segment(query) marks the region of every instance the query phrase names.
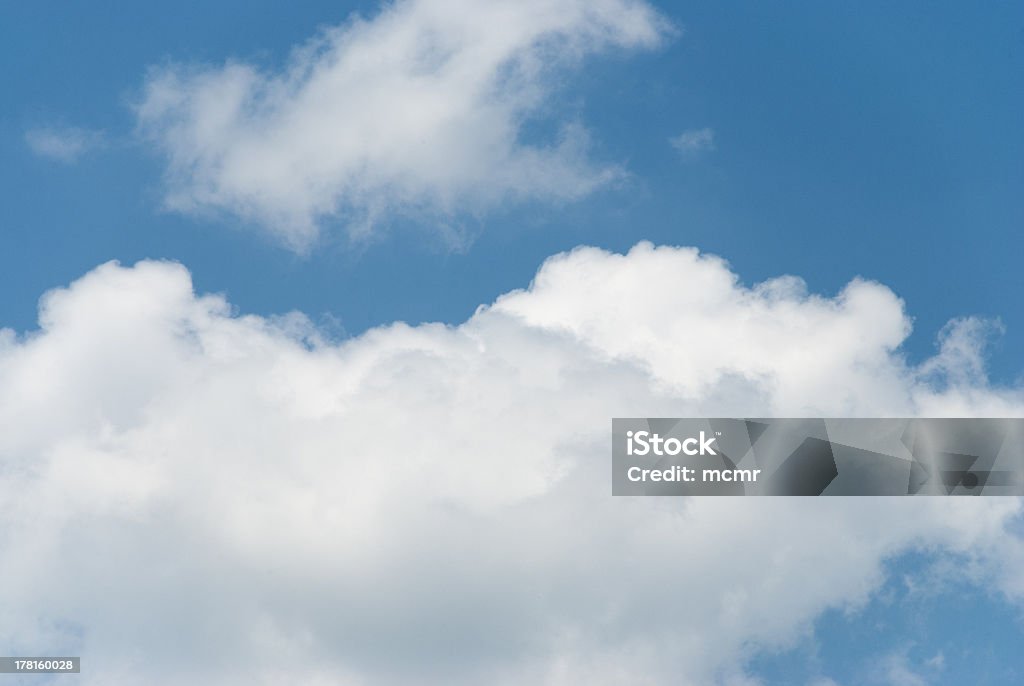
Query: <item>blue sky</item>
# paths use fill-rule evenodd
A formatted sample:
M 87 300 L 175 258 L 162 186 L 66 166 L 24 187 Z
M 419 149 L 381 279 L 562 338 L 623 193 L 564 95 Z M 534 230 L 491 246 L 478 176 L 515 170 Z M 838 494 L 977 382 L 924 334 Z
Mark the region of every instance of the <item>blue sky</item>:
M 170 455 L 190 455 L 198 450 L 189 440 L 191 428 L 217 446 L 224 426 L 247 448 L 241 457 L 225 446 L 225 465 L 255 470 L 268 484 L 282 478 L 271 455 L 252 467 L 248 452 L 295 444 L 273 439 L 280 406 L 250 407 L 244 403 L 259 394 L 246 386 L 233 397 L 245 410 L 221 415 L 218 378 L 229 388 L 237 371 L 219 359 L 198 361 L 178 378 L 156 378 L 193 353 L 164 340 L 159 317 L 147 318 L 119 300 L 134 287 L 153 295 L 153 311 L 169 310 L 202 333 L 208 325 L 217 344 L 228 338 L 244 358 L 248 339 L 258 340 L 275 355 L 256 357 L 249 374 L 267 384 L 283 384 L 277 365 L 292 372 L 298 383 L 332 376 L 343 363 L 319 349 L 296 348 L 287 328 L 246 322 L 223 312 L 269 316 L 296 310 L 305 313 L 332 338 L 353 340 L 353 351 L 368 348 L 382 359 L 379 384 L 337 407 L 394 408 L 395 421 L 437 411 L 440 423 L 468 407 L 502 426 L 507 413 L 532 405 L 537 395 L 509 393 L 508 404 L 488 413 L 490 398 L 504 396 L 490 386 L 475 394 L 478 377 L 502 390 L 506 368 L 527 370 L 517 377 L 523 387 L 562 364 L 579 388 L 541 388 L 559 401 L 548 413 L 529 414 L 528 421 L 561 414 L 569 401 L 593 393 L 595 407 L 620 409 L 631 397 L 651 408 L 755 407 L 767 397 L 782 411 L 803 406 L 792 398 L 806 392 L 808 404 L 829 407 L 830 390 L 786 366 L 787 339 L 774 326 L 757 324 L 751 331 L 764 336 L 765 353 L 756 337 L 733 357 L 706 366 L 754 379 L 747 386 L 727 380 L 696 402 L 690 379 L 673 367 L 662 379 L 630 367 L 635 356 L 657 370 L 672 363 L 670 337 L 653 322 L 649 339 L 665 339 L 668 350 L 615 340 L 614 333 L 633 321 L 615 319 L 614 294 L 607 298 L 605 311 L 558 280 L 559 269 L 579 270 L 588 284 L 621 283 L 625 302 L 635 304 L 651 293 L 635 287 L 639 273 L 671 263 L 681 273 L 710 275 L 706 280 L 686 276 L 666 281 L 665 291 L 718 287 L 724 313 L 704 313 L 695 320 L 712 327 L 756 320 L 758 311 L 736 303 L 726 268 L 674 251 L 647 254 L 642 248 L 621 265 L 605 252 L 585 253 L 545 269 L 555 285 L 551 302 L 543 289 L 509 298 L 497 314 L 473 316 L 479 306 L 528 284 L 548 257 L 583 244 L 622 254 L 642 240 L 659 245 L 692 246 L 723 257 L 746 286 L 783 274 L 793 274 L 805 279 L 811 291 L 826 296 L 826 315 L 786 289 L 778 299 L 794 311 L 793 331 L 810 320 L 858 338 L 821 368 L 852 388 L 850 406 L 863 411 L 965 411 L 1020 413 L 1019 389 L 1001 395 L 1003 387 L 1019 386 L 1024 369 L 1019 351 L 1024 349 L 1024 280 L 1019 259 L 1024 250 L 1024 135 L 1020 125 L 1024 102 L 1024 5 L 1009 3 L 972 4 L 908 2 L 895 7 L 886 3 L 709 3 L 691 6 L 663 4 L 657 8 L 673 25 L 659 41 L 624 37 L 625 48 L 586 49 L 547 75 L 541 104 L 528 110 L 514 138 L 525 146 L 558 140 L 566 124 L 585 129 L 590 143 L 577 170 L 583 176 L 596 169 L 614 169 L 616 178 L 572 197 L 547 198 L 535 187 L 518 201 L 483 202 L 477 207 L 441 212 L 386 213 L 367 241 L 350 240 L 345 220 L 330 212 L 317 220 L 321 238 L 308 250 L 292 250 L 261 223 L 263 208 L 243 217 L 226 201 L 227 210 L 204 213 L 167 209 L 167 131 L 147 138 L 134 106 L 152 96 L 156 72 L 188 78 L 189 69 L 216 75 L 227 60 L 254 65 L 265 73 L 280 73 L 292 52 L 323 27 L 340 24 L 354 11 L 376 17 L 377 3 L 181 2 L 164 4 L 119 2 L 59 3 L 44 1 L 0 5 L 0 59 L 7 67 L 0 74 L 0 282 L 0 326 L 22 332 L 35 330 L 39 297 L 50 289 L 64 287 L 110 259 L 129 265 L 148 258 L 178 261 L 190 271 L 197 293 L 222 293 L 231 305 L 220 311 L 181 293 L 181 272 L 159 267 L 96 273 L 67 291 L 51 312 L 55 330 L 73 332 L 52 347 L 84 335 L 83 356 L 96 354 L 98 358 L 59 357 L 71 385 L 82 381 L 85 391 L 32 382 L 32 362 L 11 368 L 11 389 L 42 388 L 9 423 L 29 430 L 54 416 L 53 437 L 64 430 L 87 443 L 95 437 L 97 455 L 111 445 L 129 445 L 151 429 Z M 1013 683 L 1024 670 L 1018 647 L 1021 638 L 1019 581 L 1021 556 L 999 558 L 1004 535 L 1008 549 L 1020 544 L 1019 512 L 969 510 L 960 519 L 935 505 L 923 515 L 906 512 L 892 503 L 879 507 L 894 517 L 831 509 L 838 527 L 847 526 L 859 545 L 849 552 L 831 536 L 812 530 L 806 540 L 837 547 L 800 556 L 789 566 L 763 551 L 763 565 L 781 564 L 790 574 L 774 610 L 794 619 L 782 627 L 789 637 L 781 648 L 756 636 L 750 640 L 759 646 L 748 672 L 766 685 L 803 684 L 822 686 L 877 683 L 904 686 Z M 977 381 L 961 395 L 901 378 L 897 361 L 905 353 L 914 365 L 935 354 L 938 331 L 951 319 L 967 315 L 1000 320 L 1004 328 L 986 351 L 991 381 Z M 117 535 L 110 537 L 111 559 L 131 559 L 147 545 L 134 538 L 138 521 L 155 521 L 186 549 L 204 550 L 207 540 L 193 540 L 190 525 L 206 521 L 212 530 L 223 521 L 236 522 L 217 507 L 177 494 L 158 501 L 160 517 L 117 520 Z M 568 604 L 559 611 L 579 622 L 604 620 L 575 606 L 577 561 L 611 548 L 596 527 L 581 534 L 580 553 L 565 552 L 567 562 L 547 549 L 532 554 L 557 558 L 549 577 L 570 580 L 546 590 Z M 836 295 L 857 275 L 883 283 L 904 300 L 915 329 L 909 341 L 891 357 L 891 343 L 897 343 L 902 322 L 894 302 L 872 291 L 865 294 L 878 308 L 865 314 Z M 100 655 L 122 628 L 131 636 L 131 609 L 107 616 L 83 603 L 80 616 L 69 617 L 73 637 L 100 635 Z M 125 310 L 138 315 L 142 342 L 153 347 L 153 361 L 107 332 L 118 331 L 117 321 L 96 334 L 67 313 L 77 306 L 103 324 Z M 328 431 L 317 414 L 311 434 L 332 439 L 300 443 L 332 470 L 339 437 L 368 418 L 358 413 Z M 424 539 L 417 517 L 391 513 L 390 504 L 410 491 L 385 491 L 378 499 L 405 544 L 412 539 L 412 561 L 420 561 L 415 543 Z M 479 343 L 480 359 L 466 342 L 454 344 L 430 327 L 390 330 L 379 338 L 359 338 L 367 329 L 396 322 L 440 322 L 454 326 L 471 321 L 451 334 Z M 540 368 L 511 355 L 492 368 L 484 350 L 504 356 L 505 316 L 511 312 L 527 323 L 508 334 L 514 348 L 536 353 Z M 540 593 L 531 586 L 523 607 L 495 609 L 495 634 L 517 636 L 514 624 L 529 612 Z M 837 580 L 835 590 L 821 590 L 803 607 L 801 574 L 815 572 L 821 565 Z M 471 540 L 491 512 L 478 513 L 474 501 L 453 506 L 452 512 L 466 514 L 456 528 Z M 155 406 L 168 412 L 167 425 L 138 427 L 135 413 L 152 392 Z M 169 572 L 168 588 L 197 590 L 197 599 L 211 589 L 205 568 L 192 577 L 174 565 L 181 574 L 181 586 Z M 18 434 L 9 453 L 53 455 L 38 447 L 51 438 Z M 436 369 L 414 357 L 421 349 L 439 350 L 438 359 L 455 359 L 447 377 L 435 378 Z M 195 403 L 174 400 L 188 395 L 174 384 L 199 378 L 214 379 Z M 724 545 L 755 546 L 762 539 L 741 528 L 725 530 Z M 733 567 L 730 550 L 708 556 L 706 579 Z M 452 625 L 467 636 L 480 636 L 466 609 L 453 610 Z M 630 629 L 628 617 L 623 626 L 608 627 L 596 640 L 598 653 Z M 396 362 L 373 348 L 380 339 L 414 352 Z M 76 568 L 84 558 L 70 556 L 46 568 L 40 579 L 60 579 L 58 568 Z M 568 526 L 580 523 L 571 506 L 541 511 Z M 297 396 L 321 399 L 335 412 L 334 396 L 313 383 Z M 346 635 L 329 621 L 313 616 L 311 634 L 323 630 L 330 639 Z M 537 503 L 541 497 L 513 478 L 517 490 L 507 501 Z M 552 487 L 557 495 L 583 496 L 582 507 L 610 507 L 564 485 Z M 559 314 L 586 344 L 565 349 Z M 108 370 L 113 379 L 99 391 L 89 385 L 93 370 Z M 105 501 L 85 512 L 100 522 L 113 507 Z M 452 228 L 464 238 L 456 245 L 439 235 L 439 224 Z M 953 573 L 948 566 L 970 559 L 972 576 Z M 188 484 L 204 470 L 175 472 L 174 463 L 167 469 Z M 88 572 L 68 583 L 87 597 Z M 155 633 L 140 640 L 140 650 L 167 642 Z M 598 581 L 579 591 L 579 598 L 592 598 L 603 587 Z M 432 601 L 434 589 L 429 578 L 414 589 Z M 762 388 L 757 380 L 779 373 L 779 387 Z M 588 420 L 578 419 L 564 421 L 585 437 Z M 743 291 L 748 299 L 769 308 L 775 300 Z M 159 593 L 144 585 L 136 594 L 144 603 Z M 0 420 L 9 408 L 21 409 L 0 394 Z M 244 549 L 237 566 L 249 565 L 257 554 Z M 656 311 L 668 318 L 679 304 L 673 300 Z M 428 557 L 457 579 L 462 570 Z M 137 501 L 119 492 L 111 498 L 119 506 Z M 248 444 L 251 427 L 272 427 Z M 452 377 L 454 402 L 439 389 Z M 331 599 L 324 607 L 349 607 L 347 598 Z M 38 486 L 47 493 L 62 493 L 58 482 Z M 628 359 L 619 366 L 607 363 L 624 349 Z M 903 405 L 887 382 L 914 400 Z M 252 502 L 264 503 L 254 475 Z M 713 509 L 705 523 L 710 534 L 718 523 Z M 296 574 L 296 589 L 310 580 L 286 568 L 281 574 Z M 533 540 L 519 530 L 500 529 L 505 535 Z M 362 373 L 361 368 L 339 375 L 344 383 Z M 306 353 L 309 367 L 288 367 Z M 523 454 L 547 454 L 530 442 Z M 10 345 L 28 350 L 34 342 L 29 338 Z M 502 542 L 501 536 L 482 537 L 483 545 Z M 173 537 L 179 522 L 187 522 L 180 540 Z M 363 578 L 349 580 L 359 596 Z M 86 429 L 95 412 L 100 429 Z M 401 385 L 422 379 L 426 389 Z M 657 563 L 662 552 L 643 548 Z M 457 548 L 453 560 L 473 557 Z M 737 590 L 714 588 L 707 597 Z M 309 408 L 296 401 L 295 414 L 300 415 Z M 576 368 L 562 357 L 592 365 Z M 300 621 L 286 612 L 282 625 Z M 189 514 L 178 521 L 174 504 Z M 296 428 L 290 425 L 281 430 L 289 439 Z M 263 588 L 271 596 L 283 583 Z M 671 144 L 681 135 L 692 144 Z M 592 443 L 569 450 L 592 451 Z M 427 518 L 451 516 L 431 510 Z M 638 607 L 651 598 L 640 592 Z M 499 493 L 492 500 L 503 503 L 507 494 Z M 72 522 L 94 521 L 76 514 Z M 49 140 L 46 132 L 57 132 L 59 140 Z M 793 347 L 805 339 L 793 333 Z M 505 592 L 499 572 L 496 590 Z M 435 453 L 449 457 L 445 444 Z M 534 426 L 545 437 L 550 427 Z M 519 540 L 528 559 L 531 547 Z M 752 400 L 734 400 L 748 391 Z M 9 447 L 0 440 L 0 457 Z M 480 578 L 466 574 L 470 586 Z M 96 576 L 108 583 L 105 569 Z M 138 476 L 128 471 L 125 484 Z M 91 649 L 71 642 L 69 648 Z M 486 481 L 480 493 L 495 485 Z M 125 378 L 117 376 L 123 362 Z
M 0 263 L 2 321 L 21 330 L 33 328 L 37 296 L 108 259 L 172 258 L 188 264 L 200 290 L 224 291 L 244 311 L 268 313 L 297 309 L 338 319 L 348 334 L 391 320 L 458 322 L 501 293 L 524 284 L 547 255 L 584 243 L 622 251 L 641 239 L 696 247 L 727 257 L 747 283 L 786 272 L 801 275 L 815 292 L 833 293 L 855 275 L 881 280 L 906 300 L 916 328 L 907 350 L 916 358 L 932 353 L 936 331 L 952 316 L 1000 317 L 1007 330 L 991 349 L 993 375 L 1007 381 L 1021 374 L 1015 353 L 1024 342 L 1024 311 L 1019 300 L 1024 281 L 1017 263 L 1024 217 L 1024 136 L 1018 123 L 1024 95 L 1018 81 L 1024 59 L 1024 13 L 1011 2 L 978 9 L 958 3 L 907 3 L 896 10 L 883 4 L 802 3 L 751 8 L 746 2 L 663 8 L 683 32 L 658 49 L 590 61 L 566 79 L 550 108 L 560 116 L 578 116 L 592 132 L 594 158 L 626 166 L 629 178 L 577 202 L 519 204 L 461 221 L 476 240 L 458 252 L 414 227 L 398 226 L 357 251 L 339 240 L 307 257 L 297 257 L 264 237 L 214 221 L 160 211 L 160 161 L 133 137 L 134 119 L 127 105 L 140 92 L 147 67 L 171 60 L 217 63 L 234 56 L 274 68 L 319 26 L 338 22 L 360 7 L 334 3 L 236 3 L 156 5 L 129 3 L 60 7 L 44 2 L 3 7 L 2 35 L 4 104 L 0 113 L 5 248 Z M 24 142 L 26 129 L 66 125 L 104 131 L 108 144 L 68 166 L 34 156 Z M 713 128 L 716 149 L 684 159 L 666 141 L 686 129 Z
M 1022 621 L 1019 610 L 1007 604 L 989 590 L 949 573 L 949 562 L 923 553 L 908 554 L 890 564 L 888 583 L 862 605 L 828 611 L 817 620 L 813 630 L 794 646 L 780 651 L 762 653 L 755 661 L 754 671 L 770 686 L 813 681 L 828 677 L 841 683 L 909 685 L 1009 684 L 1020 681 L 1024 664 L 1017 655 Z M 966 559 L 952 564 L 967 564 Z

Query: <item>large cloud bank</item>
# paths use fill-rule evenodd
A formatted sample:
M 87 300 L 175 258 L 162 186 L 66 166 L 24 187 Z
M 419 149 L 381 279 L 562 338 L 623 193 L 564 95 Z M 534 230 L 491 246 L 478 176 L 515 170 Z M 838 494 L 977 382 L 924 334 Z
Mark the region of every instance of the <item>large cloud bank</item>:
M 139 130 L 167 156 L 167 206 L 185 212 L 227 212 L 264 226 L 295 249 L 304 250 L 318 237 L 322 220 L 344 223 L 352 234 L 365 234 L 390 217 L 412 214 L 434 217 L 436 225 L 452 227 L 458 213 L 484 211 L 507 199 L 575 199 L 621 175 L 621 169 L 589 160 L 586 131 L 571 118 L 546 142 L 523 135 L 524 124 L 537 119 L 550 123 L 555 110 L 549 97 L 562 74 L 587 56 L 613 49 L 651 48 L 670 30 L 664 20 L 642 0 L 403 0 L 388 6 L 372 20 L 352 19 L 296 49 L 286 69 L 273 73 L 236 60 L 221 66 L 169 65 L 151 72 L 136 108 Z
M 173 263 L 107 264 L 41 300 L 39 331 L 23 336 L 0 334 L 0 637 L 15 655 L 61 652 L 88 656 L 82 684 L 652 684 L 747 683 L 742 655 L 795 640 L 825 608 L 860 602 L 881 582 L 888 557 L 920 547 L 971 559 L 966 567 L 1011 597 L 1023 596 L 1021 542 L 1005 529 L 1019 511 L 1018 500 L 997 498 L 852 500 L 611 498 L 609 474 L 609 418 L 615 416 L 787 414 L 862 415 L 1021 414 L 1022 390 L 993 388 L 984 378 L 972 321 L 952 325 L 935 359 L 911 368 L 898 353 L 910 325 L 901 301 L 882 285 L 857 280 L 832 299 L 811 295 L 791 276 L 744 288 L 722 260 L 690 250 L 640 244 L 624 256 L 586 247 L 548 260 L 527 290 L 509 293 L 458 326 L 393 324 L 340 343 L 325 341 L 299 314 L 275 319 L 237 315 L 221 296 L 194 294 L 186 269 Z

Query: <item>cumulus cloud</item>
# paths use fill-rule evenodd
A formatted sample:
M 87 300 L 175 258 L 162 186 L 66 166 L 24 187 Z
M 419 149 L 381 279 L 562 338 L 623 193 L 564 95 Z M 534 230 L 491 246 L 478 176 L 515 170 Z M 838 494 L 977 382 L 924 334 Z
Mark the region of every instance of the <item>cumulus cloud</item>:
M 29 129 L 25 134 L 25 141 L 29 148 L 37 155 L 56 161 L 68 164 L 74 163 L 84 154 L 103 145 L 104 137 L 102 132 L 74 127 L 42 127 Z
M 220 66 L 172 65 L 152 70 L 136 108 L 140 131 L 162 151 L 167 161 L 167 207 L 184 212 L 226 212 L 265 226 L 294 249 L 308 248 L 325 221 L 343 224 L 353 235 L 364 235 L 393 217 L 411 214 L 449 224 L 457 212 L 480 213 L 507 200 L 572 200 L 622 175 L 620 167 L 590 160 L 586 129 L 570 118 L 550 140 L 532 140 L 522 129 L 531 119 L 552 123 L 551 92 L 561 74 L 587 56 L 615 49 L 652 48 L 670 29 L 667 23 L 643 0 L 404 0 L 388 5 L 370 21 L 356 17 L 297 48 L 284 70 L 270 71 L 234 59 Z
M 973 560 L 972 568 L 1010 596 L 1021 543 L 1006 527 L 1021 510 L 1017 499 L 667 499 L 610 497 L 609 421 L 611 416 L 1021 414 L 1021 389 L 999 389 L 979 377 L 907 366 L 899 350 L 910 328 L 901 300 L 880 284 L 856 280 L 834 297 L 812 295 L 792 276 L 744 287 L 723 261 L 691 250 L 640 244 L 624 256 L 586 247 L 548 260 L 527 289 L 504 295 L 460 325 L 387 325 L 339 343 L 326 340 L 300 315 L 272 318 L 236 314 L 222 296 L 195 294 L 185 268 L 171 263 L 107 264 L 41 300 L 39 330 L 28 335 L 0 334 L 0 605 L 0 640 L 15 653 L 86 654 L 82 684 L 609 684 L 750 684 L 743 663 L 759 649 L 784 647 L 804 634 L 823 609 L 862 602 L 884 580 L 884 562 L 904 550 L 922 548 Z
M 669 139 L 671 146 L 681 154 L 686 157 L 693 157 L 703 152 L 713 150 L 715 146 L 715 138 L 713 129 L 709 128 L 703 128 L 701 129 L 693 129 L 685 131 L 678 135 Z

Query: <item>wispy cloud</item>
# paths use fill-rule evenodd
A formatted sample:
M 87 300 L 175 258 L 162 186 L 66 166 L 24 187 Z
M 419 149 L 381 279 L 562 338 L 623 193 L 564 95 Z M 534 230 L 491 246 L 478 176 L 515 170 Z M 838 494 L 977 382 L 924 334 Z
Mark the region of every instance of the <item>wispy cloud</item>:
M 880 666 L 882 671 L 879 675 L 886 686 L 928 686 L 930 682 L 922 672 L 912 664 L 906 649 L 891 653 L 884 658 Z M 930 660 L 925 665 L 934 668 L 941 667 L 941 664 L 936 667 Z
M 522 0 L 515 2 L 408 0 L 390 5 L 371 20 L 356 18 L 297 47 L 287 68 L 274 73 L 234 60 L 222 66 L 171 66 L 151 71 L 136 108 L 140 132 L 167 157 L 166 206 L 180 212 L 225 211 L 264 226 L 293 248 L 303 250 L 316 240 L 326 219 L 344 224 L 351 235 L 365 236 L 392 217 L 411 214 L 440 220 L 463 212 L 475 216 L 506 200 L 574 200 L 622 176 L 620 167 L 590 160 L 587 131 L 571 118 L 553 122 L 558 133 L 545 142 L 525 142 L 519 134 L 525 121 L 548 115 L 548 97 L 564 73 L 589 55 L 615 50 L 652 48 L 672 29 L 650 5 L 640 0 Z
M 27 145 L 37 155 L 56 161 L 68 164 L 76 162 L 80 157 L 89 152 L 104 145 L 105 139 L 103 132 L 75 127 L 40 127 L 27 130 L 24 137 Z
M 713 150 L 715 146 L 715 134 L 713 129 L 707 128 L 693 129 L 685 131 L 680 134 L 669 139 L 670 144 L 681 154 L 688 157 L 693 157 L 703 152 Z

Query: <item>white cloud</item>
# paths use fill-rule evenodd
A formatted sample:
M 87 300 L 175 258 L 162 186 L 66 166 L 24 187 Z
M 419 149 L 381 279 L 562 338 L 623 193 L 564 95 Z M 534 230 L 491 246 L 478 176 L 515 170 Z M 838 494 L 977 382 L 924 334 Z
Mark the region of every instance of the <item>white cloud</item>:
M 701 129 L 691 129 L 669 139 L 670 144 L 681 154 L 688 157 L 694 156 L 702 152 L 713 150 L 715 146 L 715 138 L 713 129 L 709 128 L 703 128 Z
M 906 651 L 890 653 L 881 663 L 881 679 L 888 686 L 928 686 L 929 681 L 911 665 Z
M 942 671 L 945 667 L 946 663 L 945 655 L 941 650 L 934 655 L 926 660 L 925 660 L 924 664 L 930 669 L 938 671 Z
M 323 221 L 343 223 L 353 235 L 366 235 L 383 221 L 411 213 L 449 224 L 457 212 L 480 213 L 507 200 L 561 200 L 578 198 L 622 175 L 618 167 L 589 160 L 586 131 L 575 121 L 564 121 L 560 133 L 544 143 L 526 139 L 522 126 L 530 119 L 552 120 L 549 94 L 562 73 L 588 55 L 614 49 L 654 47 L 670 28 L 643 0 L 405 0 L 389 5 L 370 21 L 355 18 L 296 49 L 286 69 L 273 73 L 236 60 L 220 66 L 168 66 L 151 72 L 136 110 L 140 129 L 167 156 L 167 207 L 184 212 L 227 212 L 263 225 L 295 249 L 305 249 L 318 237 Z
M 84 154 L 103 145 L 104 137 L 101 132 L 74 127 L 43 127 L 30 129 L 25 134 L 25 142 L 36 155 L 60 162 L 69 164 L 75 162 Z
M 15 653 L 85 654 L 81 684 L 580 684 L 750 683 L 744 657 L 798 640 L 824 608 L 860 602 L 883 580 L 885 559 L 916 547 L 969 558 L 985 579 L 1010 594 L 1021 545 L 1005 526 L 1021 510 L 1018 499 L 633 499 L 610 497 L 608 423 L 610 416 L 1021 414 L 1021 389 L 996 389 L 981 377 L 907 366 L 898 350 L 910 327 L 901 302 L 882 285 L 856 280 L 834 299 L 811 295 L 791 276 L 744 288 L 723 261 L 688 250 L 640 245 L 624 256 L 583 248 L 547 261 L 528 290 L 509 293 L 459 326 L 395 324 L 331 345 L 298 315 L 277 319 L 235 315 L 222 297 L 194 295 L 186 269 L 169 263 L 107 264 L 42 300 L 39 331 L 24 337 L 0 334 L 0 606 L 0 641 Z

